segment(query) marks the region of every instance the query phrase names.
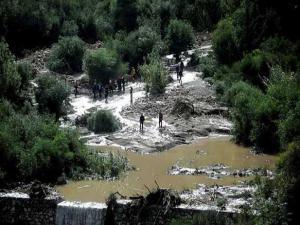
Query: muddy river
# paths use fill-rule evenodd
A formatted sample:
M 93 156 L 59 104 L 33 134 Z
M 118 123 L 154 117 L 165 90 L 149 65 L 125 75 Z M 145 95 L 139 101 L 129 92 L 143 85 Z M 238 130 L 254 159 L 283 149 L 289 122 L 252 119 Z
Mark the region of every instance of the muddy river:
M 244 180 L 254 178 L 252 177 L 243 177 L 225 176 L 218 179 L 212 179 L 205 175 L 169 175 L 168 172 L 171 167 L 175 165 L 192 168 L 196 168 L 221 163 L 229 166 L 233 169 L 254 168 L 262 168 L 273 169 L 276 161 L 276 156 L 266 155 L 255 155 L 248 149 L 237 145 L 231 142 L 229 137 L 212 137 L 199 139 L 191 144 L 177 146 L 165 152 L 148 154 L 143 154 L 127 151 L 112 147 L 96 147 L 102 150 L 111 151 L 115 154 L 121 154 L 125 155 L 136 169 L 135 171 L 130 171 L 123 175 L 120 180 L 112 181 L 85 181 L 71 182 L 66 185 L 55 188 L 68 200 L 88 202 L 86 201 L 93 201 L 104 202 L 110 193 L 118 192 L 125 196 L 131 196 L 148 193 L 147 188 L 152 189 L 156 187 L 155 180 L 161 188 L 171 188 L 180 191 L 190 189 L 194 189 L 199 184 L 214 185 L 212 184 L 225 185 L 232 185 L 237 184 Z

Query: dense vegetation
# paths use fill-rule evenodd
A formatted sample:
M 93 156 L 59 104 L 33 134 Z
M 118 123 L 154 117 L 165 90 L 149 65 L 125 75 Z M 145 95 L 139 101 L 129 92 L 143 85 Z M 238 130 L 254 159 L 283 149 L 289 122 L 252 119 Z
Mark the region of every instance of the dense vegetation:
M 276 178 L 270 181 L 260 180 L 256 207 L 260 214 L 255 219 L 247 221 L 256 224 L 297 224 L 299 217 L 296 210 L 299 199 L 299 187 L 300 117 L 300 32 L 294 24 L 300 21 L 300 6 L 297 0 L 158 0 L 43 0 L 39 1 L 27 0 L 0 1 L 0 116 L 0 179 L 9 180 L 30 180 L 35 178 L 44 179 L 47 171 L 51 173 L 50 180 L 56 179 L 63 171 L 70 177 L 79 170 L 86 170 L 90 158 L 84 147 L 79 141 L 74 131 L 60 129 L 56 122 L 67 111 L 69 91 L 64 83 L 47 75 L 37 79 L 38 87 L 34 90 L 37 106 L 32 104 L 32 88 L 29 81 L 35 76 L 28 64 L 16 64 L 14 54 L 19 57 L 35 49 L 54 45 L 48 64 L 50 70 L 61 73 L 75 73 L 83 70 L 88 74 L 90 82 L 95 81 L 105 83 L 133 69 L 144 79 L 151 94 L 162 94 L 166 85 L 166 72 L 159 59 L 160 54 L 173 53 L 178 57 L 181 52 L 193 46 L 195 39 L 195 32 L 213 31 L 213 45 L 214 53 L 207 58 L 194 57 L 192 63 L 202 70 L 206 78 L 214 83 L 220 101 L 229 106 L 234 127 L 233 134 L 237 142 L 254 148 L 258 151 L 270 153 L 282 153 Z M 101 40 L 102 48 L 86 51 L 84 42 L 92 43 Z M 97 131 L 97 115 L 90 118 L 90 129 Z M 110 173 L 101 170 L 103 174 Z
M 110 112 L 112 111 L 103 110 L 99 110 L 93 114 L 89 117 L 87 121 L 88 125 L 88 129 L 96 133 L 104 133 L 113 132 L 119 129 L 121 125 L 117 118 Z

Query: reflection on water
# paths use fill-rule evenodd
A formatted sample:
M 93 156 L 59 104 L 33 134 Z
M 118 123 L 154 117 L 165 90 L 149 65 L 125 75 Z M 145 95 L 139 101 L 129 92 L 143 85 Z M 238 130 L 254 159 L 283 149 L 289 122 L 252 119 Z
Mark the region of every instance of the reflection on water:
M 144 155 L 132 152 L 127 152 L 113 148 L 104 148 L 108 151 L 112 151 L 118 154 L 123 154 L 127 156 L 131 164 L 137 168 L 136 171 L 130 171 L 119 180 L 115 181 L 87 181 L 71 182 L 66 185 L 57 187 L 57 189 L 67 200 L 86 201 L 93 201 L 104 202 L 110 193 L 120 192 L 122 195 L 131 196 L 147 193 L 146 186 L 151 189 L 156 187 L 155 181 L 163 188 L 171 188 L 180 191 L 195 188 L 197 184 L 202 184 L 211 185 L 215 184 L 224 185 L 231 185 L 247 178 L 223 177 L 218 180 L 213 180 L 206 176 L 191 176 L 187 175 L 175 176 L 168 175 L 168 170 L 171 166 L 176 164 L 180 166 L 193 167 L 195 168 L 220 163 L 228 166 L 233 169 L 246 168 L 259 168 L 257 167 L 273 168 L 276 160 L 276 156 L 264 155 L 254 155 L 250 153 L 249 149 L 236 145 L 230 141 L 230 137 L 220 137 L 216 138 L 207 138 L 199 140 L 193 144 L 178 146 L 168 151 Z

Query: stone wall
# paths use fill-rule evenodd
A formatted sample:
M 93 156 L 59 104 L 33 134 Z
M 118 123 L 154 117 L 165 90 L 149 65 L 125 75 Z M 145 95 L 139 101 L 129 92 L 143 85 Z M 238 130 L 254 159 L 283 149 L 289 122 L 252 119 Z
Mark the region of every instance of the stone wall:
M 18 225 L 55 225 L 57 203 L 62 200 L 58 198 L 46 199 L 30 199 L 28 195 L 24 194 L 13 193 L 7 194 L 0 194 L 0 225 L 12 225 L 10 224 Z
M 160 207 L 156 206 L 147 207 L 147 209 L 143 211 L 139 208 L 134 209 L 129 207 L 129 201 L 119 201 L 115 209 L 114 219 L 115 225 L 137 225 L 135 224 L 144 225 L 166 225 L 171 223 L 173 219 L 180 218 L 186 221 L 191 221 L 196 216 L 204 216 L 204 214 L 216 215 L 221 216 L 235 218 L 236 214 L 228 212 L 222 212 L 218 211 L 206 210 L 199 208 L 194 208 L 184 205 L 177 207 L 172 208 L 167 212 L 165 212 L 165 208 Z
M 152 206 L 143 211 L 139 208 L 134 208 L 130 207 L 130 201 L 126 200 L 118 200 L 114 210 L 113 214 L 109 214 L 105 205 L 106 204 L 94 203 L 66 202 L 62 202 L 62 198 L 30 199 L 28 195 L 25 194 L 15 193 L 6 194 L 0 193 L 0 225 L 61 225 L 66 223 L 66 222 L 64 218 L 61 223 L 57 218 L 58 206 L 65 209 L 59 211 L 65 212 L 66 216 L 62 216 L 73 223 L 67 223 L 67 224 L 80 224 L 73 221 L 90 221 L 85 224 L 94 225 L 110 225 L 114 223 L 117 225 L 154 225 L 152 224 L 163 225 L 169 224 L 175 218 L 183 218 L 187 221 L 191 220 L 194 216 L 200 216 L 206 213 L 215 213 L 219 215 L 234 217 L 235 214 L 224 212 L 210 211 L 199 208 L 193 208 L 181 205 L 180 207 L 171 208 L 166 214 L 163 207 Z M 107 218 L 113 219 L 108 221 Z M 65 208 L 70 207 L 70 209 Z

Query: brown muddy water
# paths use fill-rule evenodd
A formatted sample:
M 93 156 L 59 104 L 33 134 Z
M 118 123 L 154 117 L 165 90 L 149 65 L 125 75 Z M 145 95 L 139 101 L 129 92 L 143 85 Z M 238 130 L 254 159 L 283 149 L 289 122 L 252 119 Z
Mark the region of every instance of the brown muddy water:
M 187 175 L 168 175 L 169 168 L 173 165 L 183 166 L 193 168 L 212 165 L 212 164 L 221 163 L 233 169 L 252 168 L 259 168 L 261 167 L 271 169 L 275 166 L 276 156 L 268 155 L 255 155 L 251 153 L 249 149 L 237 145 L 231 142 L 229 137 L 219 137 L 217 138 L 204 138 L 188 145 L 181 145 L 164 152 L 143 155 L 138 153 L 121 150 L 116 148 L 105 147 L 101 147 L 101 150 L 111 151 L 115 154 L 123 154 L 128 158 L 131 164 L 137 168 L 135 171 L 130 171 L 118 180 L 114 181 L 85 181 L 71 182 L 66 185 L 56 187 L 59 193 L 63 195 L 66 200 L 87 202 L 89 201 L 104 202 L 110 193 L 118 192 L 125 196 L 133 196 L 147 193 L 146 185 L 150 190 L 156 187 L 155 180 L 161 188 L 171 188 L 180 191 L 196 188 L 197 184 L 202 184 L 211 185 L 215 184 L 222 185 L 232 185 L 249 178 L 239 178 L 231 176 L 223 177 L 217 180 L 214 180 L 204 175 L 197 176 Z

